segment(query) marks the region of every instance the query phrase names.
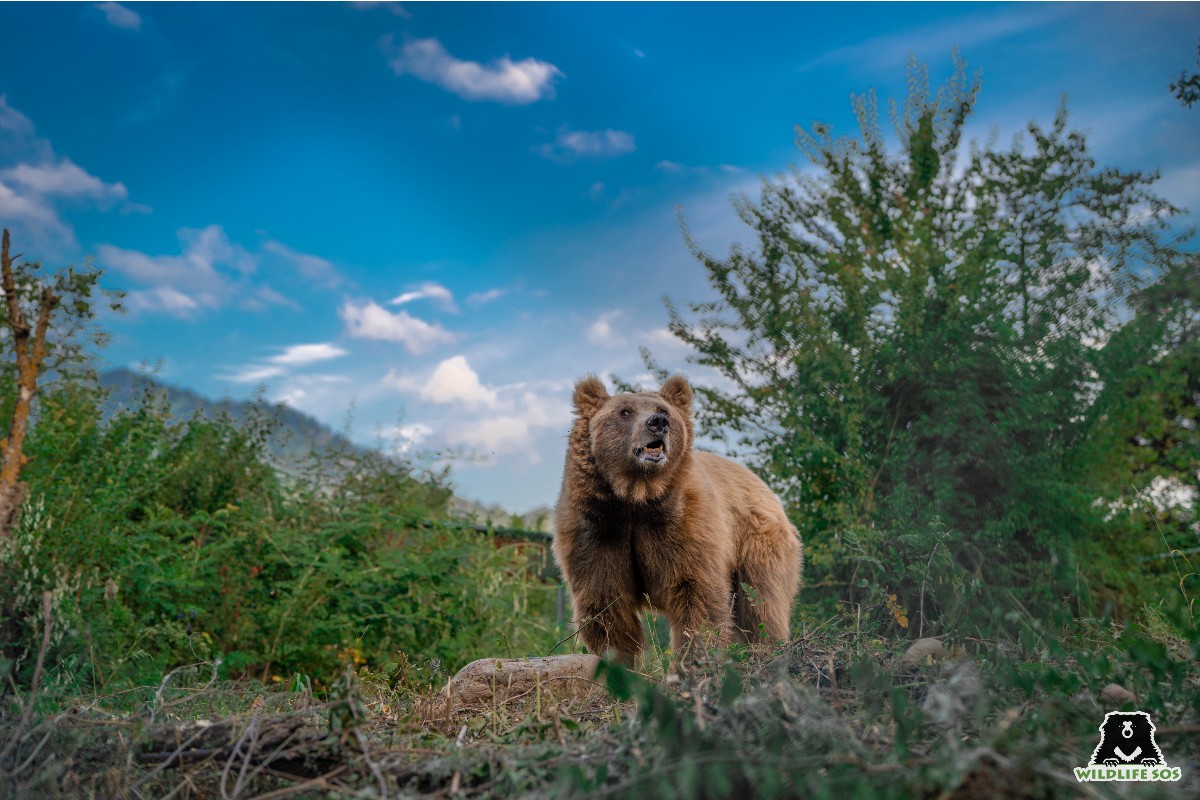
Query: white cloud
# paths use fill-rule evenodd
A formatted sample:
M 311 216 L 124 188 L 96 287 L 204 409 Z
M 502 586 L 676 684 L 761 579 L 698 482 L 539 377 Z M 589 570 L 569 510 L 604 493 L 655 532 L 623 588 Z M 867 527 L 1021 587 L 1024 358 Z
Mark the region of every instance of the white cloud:
M 263 311 L 275 306 L 303 311 L 297 302 L 269 285 L 255 283 L 261 260 L 267 253 L 279 256 L 310 279 L 331 285 L 340 280 L 331 263 L 314 256 L 297 252 L 277 242 L 267 241 L 259 253 L 253 254 L 229 239 L 220 225 L 210 225 L 201 229 L 180 229 L 177 234 L 180 242 L 180 253 L 155 255 L 103 243 L 97 249 L 98 262 L 102 267 L 111 268 L 139 286 L 134 286 L 127 306 L 134 311 L 167 313 L 179 317 L 193 317 L 199 310 L 220 308 L 230 304 L 247 311 Z M 3 213 L 4 193 L 0 187 L 0 213 Z
M 1152 187 L 1155 192 L 1174 204 L 1193 213 L 1200 211 L 1200 162 L 1187 165 L 1162 169 L 1162 178 Z
M 389 305 L 402 305 L 422 299 L 429 299 L 441 309 L 450 313 L 458 313 L 458 308 L 454 301 L 452 292 L 445 287 L 435 282 L 425 282 L 417 289 L 403 293 L 389 301 Z
M 656 171 L 674 175 L 688 175 L 711 176 L 718 170 L 727 174 L 736 175 L 745 172 L 742 168 L 728 164 L 722 164 L 712 168 L 702 165 L 690 165 L 665 159 L 659 161 L 655 166 Z
M 488 456 L 516 455 L 523 454 L 535 462 L 541 457 L 532 446 L 532 431 L 528 421 L 520 416 L 500 416 L 468 422 L 462 425 L 453 426 L 447 433 L 446 438 L 451 445 L 464 446 L 481 451 L 479 455 Z
M 0 131 L 5 137 L 20 143 L 29 143 L 35 139 L 34 132 L 34 126 L 30 118 L 8 104 L 6 95 L 0 94 Z M 48 155 L 48 143 L 43 142 L 43 155 Z
M 1156 510 L 1160 512 L 1165 512 L 1175 509 L 1189 511 L 1196 505 L 1197 491 L 1194 486 L 1190 486 L 1175 477 L 1155 476 L 1145 493 L 1149 495 Z
M 663 327 L 641 332 L 638 337 L 641 344 L 651 348 L 653 352 L 660 353 L 664 351 L 690 352 L 691 348 L 688 344 L 680 339 L 667 328 Z M 699 334 L 698 330 L 693 329 L 693 333 Z
M 356 0 L 350 3 L 351 7 L 360 10 L 372 10 L 377 8 L 386 10 L 394 16 L 405 19 L 411 18 L 411 14 L 401 3 L 397 2 L 361 0 Z
M 328 420 L 345 413 L 348 396 L 344 385 L 351 380 L 345 375 L 302 373 L 282 377 L 287 368 L 275 367 L 281 371 L 273 374 L 271 365 L 265 365 L 256 368 L 252 366 L 242 368 L 238 373 L 251 378 L 258 369 L 257 380 L 244 381 L 250 383 L 260 383 L 273 378 L 281 378 L 273 383 L 271 398 L 273 402 L 284 403 L 321 419 Z M 222 376 L 227 380 L 235 380 L 240 374 Z
M 276 403 L 293 407 L 298 408 L 300 402 L 309 395 L 304 389 L 297 387 L 292 387 L 273 396 L 272 400 Z
M 549 402 L 541 393 L 521 392 L 519 396 L 506 401 L 503 405 L 517 410 L 449 426 L 444 435 L 449 445 L 468 448 L 495 464 L 491 457 L 522 456 L 529 465 L 542 461 L 537 440 L 551 431 L 566 431 L 571 419 L 571 411 L 566 402 L 566 393 L 561 393 L 561 402 Z
M 493 456 L 520 455 L 530 464 L 541 461 L 538 438 L 550 430 L 566 430 L 572 419 L 568 402 L 572 380 L 523 382 L 491 387 L 482 381 L 463 354 L 441 361 L 428 377 L 390 373 L 381 382 L 386 387 L 415 395 L 430 405 L 425 410 L 437 415 L 436 407 L 447 407 L 454 410 L 442 419 L 425 417 L 420 424 L 424 428 L 421 439 L 430 439 L 436 447 L 464 448 L 484 462 L 472 462 L 481 466 L 494 466 Z
M 330 343 L 313 343 L 287 346 L 279 353 L 264 359 L 265 363 L 248 364 L 237 368 L 234 372 L 218 377 L 238 383 L 257 383 L 283 376 L 293 369 L 338 358 L 347 355 L 347 351 Z M 296 406 L 308 393 L 301 387 L 294 385 L 283 390 L 276 400 Z M 297 376 L 297 380 L 305 379 L 309 383 L 325 383 L 343 380 L 340 376 Z
M 421 423 L 414 423 L 405 425 L 396 426 L 383 432 L 383 437 L 392 439 L 392 449 L 394 453 L 401 454 L 409 452 L 432 434 L 435 430 L 431 426 Z
M 108 183 L 90 174 L 76 165 L 67 157 L 58 162 L 39 165 L 22 164 L 0 172 L 0 178 L 24 186 L 42 196 L 85 197 L 103 201 L 128 199 L 128 191 L 122 183 Z
M 283 366 L 301 366 L 333 359 L 347 355 L 347 351 L 330 343 L 316 343 L 312 344 L 299 344 L 286 347 L 281 353 L 266 359 L 272 364 Z
M 451 343 L 455 340 L 455 335 L 436 324 L 431 324 L 410 315 L 403 310 L 393 314 L 372 301 L 359 305 L 347 299 L 340 310 L 340 315 L 346 326 L 349 335 L 355 337 L 402 343 L 411 354 L 419 355 L 430 351 L 439 345 Z
M 943 19 L 920 27 L 894 31 L 825 52 L 802 67 L 850 66 L 867 71 L 881 71 L 905 64 L 911 53 L 927 63 L 931 57 L 944 57 L 949 48 L 957 46 L 966 52 L 987 43 L 1049 25 L 1076 11 L 1062 7 L 1041 6 L 1029 10 L 982 13 L 951 19 Z
M 187 317 L 200 308 L 199 303 L 186 294 L 170 287 L 159 287 L 154 289 L 129 291 L 123 301 L 126 308 L 131 311 L 160 312 L 182 317 Z
M 454 403 L 476 408 L 496 408 L 498 400 L 495 390 L 485 387 L 481 382 L 477 373 L 472 369 L 463 355 L 457 355 L 441 362 L 419 390 L 420 397 L 427 401 L 438 404 L 449 404 Z
M 32 121 L 22 113 L 9 105 L 5 95 L 0 94 L 0 215 L 23 247 L 46 258 L 69 257 L 77 246 L 73 230 L 60 216 L 56 203 L 65 200 L 86 201 L 104 209 L 117 205 L 122 212 L 145 212 L 147 207 L 129 201 L 127 188 L 121 183 L 110 183 L 92 175 L 69 159 L 56 154 L 49 141 L 37 136 Z
M 585 337 L 590 343 L 606 347 L 614 347 L 622 345 L 624 341 L 622 337 L 613 330 L 612 323 L 625 313 L 620 310 L 615 310 L 600 315 L 585 331 Z
M 297 270 L 306 280 L 331 287 L 339 284 L 341 279 L 336 268 L 329 260 L 310 254 L 299 252 L 275 240 L 268 240 L 262 245 L 263 250 L 280 257 L 290 266 Z
M 257 311 L 262 310 L 269 306 L 282 306 L 297 311 L 303 310 L 301 306 L 291 299 L 268 286 L 263 285 L 254 290 L 252 295 L 243 299 L 240 305 L 244 309 Z
M 54 239 L 64 243 L 74 244 L 74 233 L 59 217 L 53 208 L 38 197 L 20 195 L 0 181 L 0 215 L 11 228 L 14 223 L 20 223 L 39 241 Z
M 507 294 L 507 290 L 500 288 L 495 288 L 485 291 L 473 293 L 466 298 L 466 302 L 469 306 L 477 308 L 500 298 Z
M 243 366 L 231 374 L 220 376 L 222 379 L 240 383 L 258 383 L 284 375 L 286 371 L 282 366 L 262 365 L 252 365 Z
M 435 84 L 468 100 L 482 100 L 514 105 L 526 105 L 554 95 L 553 83 L 556 78 L 563 77 L 562 72 L 552 64 L 531 58 L 514 61 L 507 55 L 488 64 L 459 59 L 451 55 L 436 38 L 411 39 L 396 48 L 390 37 L 385 37 L 383 45 L 390 58 L 390 65 L 397 75 L 409 74 L 423 81 Z
M 136 282 L 148 285 L 151 291 L 140 291 L 138 303 L 129 307 L 148 311 L 155 310 L 186 317 L 199 308 L 218 308 L 233 299 L 245 278 L 255 271 L 257 262 L 250 254 L 230 241 L 220 226 L 211 225 L 202 229 L 182 229 L 177 233 L 181 244 L 181 254 L 155 256 L 106 244 L 100 245 L 97 254 L 100 265 L 114 269 Z M 156 308 L 152 305 L 156 301 L 161 304 Z
M 108 23 L 115 27 L 126 30 L 139 30 L 141 26 L 141 18 L 136 12 L 115 2 L 96 3 L 94 7 L 103 12 Z
M 548 159 L 558 161 L 569 161 L 580 158 L 600 158 L 615 157 L 634 152 L 636 148 L 635 138 L 628 132 L 609 129 L 594 131 L 578 131 L 563 128 L 558 134 L 553 143 L 545 143 L 534 148 L 537 154 Z

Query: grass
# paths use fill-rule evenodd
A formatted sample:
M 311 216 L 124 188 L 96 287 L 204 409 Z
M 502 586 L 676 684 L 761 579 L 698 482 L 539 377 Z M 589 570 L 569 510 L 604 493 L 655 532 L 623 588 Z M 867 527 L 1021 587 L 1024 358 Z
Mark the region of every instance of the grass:
M 88 698 L 41 697 L 24 728 L 16 712 L 0 717 L 0 744 L 9 751 L 0 765 L 0 795 L 6 798 L 113 797 L 141 798 L 624 797 L 938 797 L 1184 797 L 1200 792 L 1200 676 L 1193 645 L 1171 634 L 1155 619 L 1136 632 L 1098 623 L 1069 637 L 1032 643 L 972 640 L 950 644 L 945 660 L 901 667 L 908 642 L 885 640 L 856 630 L 851 619 L 807 627 L 782 646 L 710 652 L 689 667 L 682 681 L 665 674 L 663 652 L 645 659 L 644 674 L 603 663 L 592 691 L 565 699 L 538 691 L 506 701 L 455 706 L 438 687 L 411 685 L 401 669 L 389 675 L 347 669 L 328 691 L 316 691 L 302 675 L 271 685 L 220 680 L 214 663 L 175 669 L 156 685 Z M 1071 769 L 1087 763 L 1106 709 L 1098 697 L 1111 681 L 1126 685 L 1153 716 L 1167 764 L 1184 769 L 1181 783 L 1077 783 Z

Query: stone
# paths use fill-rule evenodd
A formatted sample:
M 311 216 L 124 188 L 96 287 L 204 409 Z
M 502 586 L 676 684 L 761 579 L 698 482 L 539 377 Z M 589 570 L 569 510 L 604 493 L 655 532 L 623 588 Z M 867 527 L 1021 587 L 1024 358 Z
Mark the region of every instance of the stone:
M 948 653 L 940 640 L 933 638 L 922 638 L 915 641 L 901 657 L 899 661 L 899 666 L 905 669 L 913 669 L 926 664 L 941 660 L 947 657 Z
M 534 698 L 540 684 L 542 701 L 550 699 L 561 700 L 583 697 L 600 686 L 593 680 L 599 661 L 598 656 L 587 654 L 568 655 L 515 659 L 486 658 L 472 662 L 461 669 L 448 683 L 445 692 L 456 706 L 487 705 L 512 700 L 522 696 Z
M 1110 683 L 1101 690 L 1100 696 L 1103 703 L 1116 709 L 1127 703 L 1136 703 L 1136 697 L 1131 691 L 1118 684 Z

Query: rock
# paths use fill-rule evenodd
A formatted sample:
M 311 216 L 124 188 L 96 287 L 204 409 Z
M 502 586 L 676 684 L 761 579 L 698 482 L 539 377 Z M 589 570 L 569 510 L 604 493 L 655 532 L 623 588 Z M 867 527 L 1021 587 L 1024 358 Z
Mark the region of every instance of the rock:
M 600 659 L 588 653 L 523 659 L 502 659 L 492 658 L 477 660 L 463 667 L 449 682 L 445 691 L 456 706 L 490 704 L 502 702 L 524 695 L 533 698 L 540 683 L 543 702 L 551 698 L 559 700 L 584 696 L 598 687 L 593 678 Z
M 1100 695 L 1102 702 L 1106 705 L 1112 706 L 1114 709 L 1119 708 L 1126 703 L 1136 703 L 1136 697 L 1131 691 L 1120 685 L 1114 683 L 1110 683 L 1102 689 Z
M 899 660 L 899 667 L 906 669 L 911 669 L 946 658 L 948 654 L 941 641 L 934 638 L 921 638 L 912 644 Z

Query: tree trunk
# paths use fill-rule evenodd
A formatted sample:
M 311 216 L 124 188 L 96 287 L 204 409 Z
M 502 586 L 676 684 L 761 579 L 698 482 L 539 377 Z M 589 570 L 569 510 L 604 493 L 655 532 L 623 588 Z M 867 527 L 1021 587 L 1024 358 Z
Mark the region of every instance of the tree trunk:
M 35 327 L 30 325 L 21 306 L 10 251 L 9 231 L 5 229 L 0 244 L 0 281 L 8 308 L 7 324 L 11 334 L 17 369 L 17 395 L 8 427 L 8 437 L 0 441 L 0 540 L 11 535 L 26 487 L 20 480 L 21 471 L 28 460 L 23 451 L 32 405 L 38 390 L 38 378 L 46 355 L 45 342 L 51 314 L 60 299 L 48 285 L 42 288 Z

